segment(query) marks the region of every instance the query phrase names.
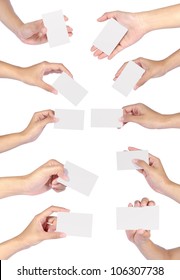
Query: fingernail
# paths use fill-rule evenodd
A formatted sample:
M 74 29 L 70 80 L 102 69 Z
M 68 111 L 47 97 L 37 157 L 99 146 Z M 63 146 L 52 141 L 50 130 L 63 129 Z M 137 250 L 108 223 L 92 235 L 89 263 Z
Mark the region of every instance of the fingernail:
M 134 163 L 138 163 L 138 160 L 137 159 L 133 159 L 132 162 Z
M 54 118 L 54 122 L 59 122 L 60 119 L 55 117 Z
M 64 238 L 68 235 L 65 233 L 61 233 L 59 234 L 60 238 Z
M 54 89 L 52 91 L 53 94 L 57 95 L 58 93 L 58 91 Z

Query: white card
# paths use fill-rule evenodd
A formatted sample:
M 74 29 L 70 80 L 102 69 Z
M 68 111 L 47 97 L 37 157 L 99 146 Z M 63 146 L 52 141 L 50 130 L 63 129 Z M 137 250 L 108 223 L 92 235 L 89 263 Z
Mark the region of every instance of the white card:
M 55 112 L 55 118 L 56 116 L 59 120 L 58 122 L 54 123 L 54 128 L 63 129 L 79 130 L 83 130 L 84 128 L 84 111 L 82 110 L 72 110 L 56 109 Z
M 124 95 L 127 96 L 131 91 L 141 77 L 145 71 L 144 69 L 132 61 L 129 61 L 128 63 L 122 72 L 113 85 L 114 90 L 115 89 Z
M 61 183 L 68 187 L 69 187 L 87 196 L 89 196 L 98 178 L 98 176 L 76 165 L 67 161 L 64 166 L 67 175 L 69 180 L 67 181 L 64 180 L 59 177 L 57 180 Z
M 60 45 L 65 44 L 69 42 L 69 38 L 63 14 L 61 10 L 60 10 L 58 11 L 57 11 L 45 14 L 42 15 L 43 20 L 44 24 L 47 29 L 47 35 L 50 48 L 51 47 L 55 47 Z
M 122 127 L 123 123 L 119 121 L 121 120 L 120 119 L 123 115 L 123 110 L 121 109 L 92 109 L 91 112 L 91 127 L 114 127 L 118 128 Z
M 108 55 L 110 55 L 115 48 L 124 36 L 128 30 L 124 26 L 120 24 L 114 19 L 110 19 L 99 35 L 95 40 L 93 43 L 94 46 L 103 52 Z
M 149 163 L 149 158 L 148 151 L 138 150 L 136 151 L 129 151 L 117 152 L 117 169 L 120 170 L 137 169 L 142 169 L 136 165 L 132 161 L 135 159 L 139 159 L 145 161 L 148 165 Z
M 92 229 L 93 215 L 91 214 L 71 213 L 72 212 L 58 212 L 57 224 L 56 231 L 59 232 L 63 232 L 67 234 L 67 235 L 83 237 L 91 237 L 92 235 Z
M 73 104 L 76 105 L 78 105 L 83 98 L 84 98 L 87 93 L 87 90 L 85 89 L 70 77 L 70 76 L 63 72 L 57 79 L 53 84 L 54 88 L 59 92 L 68 100 Z
M 154 230 L 159 228 L 159 207 L 157 206 L 146 206 L 144 207 L 121 207 L 116 209 L 117 219 L 117 229 L 120 230 L 136 230 L 140 229 L 149 230 Z

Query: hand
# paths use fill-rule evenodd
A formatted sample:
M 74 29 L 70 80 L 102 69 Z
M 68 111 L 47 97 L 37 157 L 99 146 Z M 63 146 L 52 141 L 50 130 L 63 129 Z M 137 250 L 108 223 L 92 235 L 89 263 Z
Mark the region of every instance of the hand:
M 133 242 L 136 246 L 142 245 L 142 243 L 146 243 L 150 238 L 150 231 L 148 230 L 138 229 L 140 230 L 127 230 L 126 232 L 127 238 L 128 236 L 129 241 Z M 155 204 L 152 200 L 151 202 L 148 198 L 144 198 L 140 201 L 135 201 L 134 203 L 134 207 L 154 206 Z M 133 207 L 133 204 L 130 203 L 128 206 L 129 207 Z
M 141 13 L 130 13 L 118 11 L 113 11 L 115 12 L 108 12 L 106 13 L 98 19 L 99 22 L 103 22 L 109 19 L 113 18 L 118 21 L 121 25 L 125 26 L 128 30 L 127 32 L 119 43 L 113 51 L 109 56 L 108 59 L 111 59 L 119 52 L 133 44 L 139 40 L 144 36 L 146 32 L 144 28 L 142 19 L 141 18 Z M 108 56 L 100 50 L 98 49 L 94 46 L 92 46 L 91 51 L 94 52 L 94 56 L 98 57 L 100 60 Z
M 165 128 L 166 123 L 165 120 L 165 116 L 155 111 L 143 104 L 139 103 L 137 104 L 130 105 L 123 107 L 123 117 L 121 118 L 121 122 L 123 122 L 123 124 L 130 122 L 136 123 L 144 127 L 152 129 L 161 128 Z
M 17 240 L 18 238 L 20 243 L 23 243 L 23 249 L 36 245 L 44 240 L 55 239 L 66 237 L 66 234 L 64 233 L 59 232 L 55 232 L 56 228 L 56 224 L 57 218 L 53 216 L 49 216 L 53 213 L 56 212 L 69 212 L 69 210 L 64 208 L 53 206 L 51 206 L 40 214 L 36 215 L 32 221 L 27 227 L 17 238 Z
M 35 112 L 29 124 L 26 129 L 21 132 L 22 137 L 23 135 L 24 143 L 28 143 L 36 140 L 40 135 L 47 124 L 56 122 L 57 120 L 54 115 L 54 111 L 50 110 L 44 110 L 46 111 Z
M 23 187 L 24 189 L 22 194 L 29 195 L 37 195 L 43 193 L 52 189 L 58 192 L 64 191 L 66 187 L 63 185 L 57 182 L 57 178 L 59 177 L 63 179 L 63 180 L 67 180 L 68 179 L 64 171 L 64 165 L 55 160 L 51 160 L 46 163 L 31 173 L 25 176 L 24 177 L 24 182 Z
M 145 162 L 142 160 L 137 159 L 133 160 L 133 164 L 134 163 L 140 167 L 142 169 L 136 170 L 139 172 L 144 175 L 145 178 L 150 187 L 155 191 L 162 194 L 166 195 L 168 192 L 169 185 L 172 183 L 167 176 L 160 160 L 160 159 L 150 154 L 149 155 L 149 165 Z M 131 151 L 138 150 L 137 148 L 129 147 L 128 150 Z
M 45 61 L 43 62 L 42 62 L 32 66 L 24 68 L 21 68 L 20 79 L 25 83 L 30 85 L 37 86 L 49 92 L 56 94 L 58 93 L 56 89 L 43 81 L 43 76 L 46 75 L 54 73 L 60 73 L 64 72 L 70 76 L 71 77 L 73 77 L 71 73 L 63 64 L 59 63 L 50 63 Z
M 19 39 L 24 43 L 32 45 L 42 44 L 47 42 L 47 34 L 46 36 L 47 31 L 46 27 L 44 25 L 43 20 L 38 20 L 29 23 L 23 24 L 21 25 L 16 33 Z M 67 26 L 68 35 L 72 37 L 72 33 L 73 29 L 71 27 Z M 68 21 L 68 19 L 65 15 L 64 17 L 65 21 Z
M 134 60 L 133 60 L 136 64 L 143 68 L 145 71 L 143 75 L 137 83 L 134 88 L 134 90 L 138 89 L 139 87 L 143 85 L 149 80 L 152 78 L 154 78 L 162 76 L 166 74 L 165 61 L 166 60 L 156 61 L 155 61 L 143 58 L 138 58 Z M 128 62 L 125 62 L 115 75 L 114 81 L 115 80 L 120 76 L 120 75 L 126 66 Z

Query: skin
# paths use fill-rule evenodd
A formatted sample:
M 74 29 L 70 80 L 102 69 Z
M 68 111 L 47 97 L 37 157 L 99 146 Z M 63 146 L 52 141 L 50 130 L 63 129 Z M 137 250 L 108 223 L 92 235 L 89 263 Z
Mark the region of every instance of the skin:
M 119 11 L 108 12 L 104 14 L 99 18 L 98 17 L 98 22 L 103 22 L 113 18 L 128 29 L 128 31 L 113 51 L 109 56 L 108 56 L 100 50 L 93 46 L 92 46 L 91 50 L 94 54 L 94 56 L 100 59 L 107 57 L 111 59 L 115 56 L 121 51 L 137 42 L 147 33 L 157 29 L 168 28 L 176 28 L 180 26 L 179 16 L 180 10 L 180 4 L 175 5 L 154 10 L 136 13 L 131 13 L 127 12 Z
M 49 92 L 56 94 L 58 93 L 56 89 L 50 85 L 43 81 L 43 77 L 50 74 L 56 73 L 60 73 L 64 72 L 68 75 L 73 78 L 72 74 L 71 73 L 63 64 L 59 63 L 54 63 L 46 62 L 46 61 L 27 67 L 21 67 L 13 65 L 0 61 L 0 78 L 6 78 L 18 80 L 27 84 L 30 85 L 39 87 Z
M 57 120 L 54 115 L 54 111 L 50 110 L 43 110 L 45 111 L 36 112 L 33 116 L 30 122 L 26 128 L 23 131 L 6 135 L 2 136 L 0 136 L 0 153 L 7 151 L 21 145 L 31 142 L 35 141 L 41 134 L 44 129 L 48 124 L 56 122 Z
M 179 260 L 180 258 L 180 247 L 171 249 L 165 249 L 157 245 L 150 240 L 150 239 L 151 234 L 149 230 L 138 229 L 140 230 L 127 230 L 126 233 L 128 239 L 136 246 L 146 259 L 151 260 Z M 138 200 L 134 202 L 134 206 L 133 205 L 132 203 L 129 203 L 129 207 L 139 207 L 150 206 L 150 207 L 155 205 L 155 203 L 147 198 L 144 198 L 140 201 Z
M 136 170 L 144 176 L 146 180 L 149 185 L 154 191 L 166 196 L 170 198 L 179 203 L 180 203 L 180 185 L 173 182 L 168 178 L 161 162 L 160 159 L 150 154 L 149 155 L 149 164 L 148 164 L 142 160 L 136 159 L 132 161 L 142 169 L 138 170 Z M 128 147 L 128 150 L 130 151 L 139 150 L 136 148 L 132 147 Z
M 3 198 L 11 196 L 20 195 L 38 195 L 48 191 L 52 189 L 57 192 L 59 192 L 64 191 L 66 187 L 58 182 L 57 179 L 59 177 L 64 180 L 68 180 L 68 178 L 66 174 L 65 175 L 64 165 L 59 162 L 55 160 L 50 160 L 32 172 L 28 174 L 23 176 L 9 177 L 1 177 L 0 180 L 0 198 Z
M 180 113 L 172 114 L 161 114 L 153 110 L 144 104 L 138 103 L 139 104 L 134 104 L 126 106 L 123 107 L 123 117 L 119 121 L 124 123 L 123 124 L 130 122 L 136 123 L 146 128 L 153 129 L 177 128 L 180 128 Z
M 141 58 L 141 57 L 134 60 L 133 59 L 134 62 L 145 70 L 145 72 L 142 77 L 141 77 L 137 83 L 134 88 L 135 90 L 137 89 L 146 83 L 149 79 L 160 77 L 164 75 L 168 72 L 180 66 L 180 50 L 178 50 L 166 58 L 162 60 L 158 61 L 150 60 L 145 58 Z M 119 77 L 126 66 L 128 62 L 125 62 L 117 72 L 115 75 L 114 80 L 115 80 Z
M 0 7 L 1 5 L 0 14 L 0 21 L 18 37 L 22 42 L 26 44 L 35 45 L 42 44 L 47 42 L 47 30 L 43 23 L 42 19 L 35 21 L 27 23 L 23 23 L 21 19 L 17 16 L 11 4 L 10 0 L 0 0 Z M 69 36 L 72 36 L 73 29 L 67 25 L 67 29 Z M 68 21 L 68 17 L 64 16 L 65 21 Z
M 10 258 L 11 256 L 20 251 L 31 247 L 36 245 L 45 240 L 56 239 L 62 238 L 66 237 L 66 234 L 61 232 L 55 232 L 56 228 L 57 217 L 51 216 L 54 212 L 69 212 L 69 210 L 65 208 L 54 206 L 52 206 L 47 209 L 41 213 L 35 216 L 33 220 L 31 222 L 23 232 L 17 236 L 11 239 L 0 244 L 0 259 L 2 260 L 6 260 Z

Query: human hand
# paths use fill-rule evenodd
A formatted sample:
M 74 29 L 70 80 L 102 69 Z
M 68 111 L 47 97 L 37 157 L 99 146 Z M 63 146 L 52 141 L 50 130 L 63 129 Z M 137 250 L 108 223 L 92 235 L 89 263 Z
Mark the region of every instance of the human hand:
M 166 126 L 166 120 L 165 122 L 166 116 L 159 113 L 153 110 L 147 106 L 141 103 L 137 103 L 139 104 L 135 104 L 126 106 L 123 107 L 123 116 L 121 119 L 121 123 L 122 121 L 124 125 L 125 124 L 129 122 L 133 122 L 138 124 L 144 127 L 152 129 L 161 128 L 165 128 Z
M 67 180 L 68 179 L 65 173 L 64 166 L 59 162 L 55 160 L 50 160 L 44 164 L 31 173 L 23 177 L 24 179 L 23 189 L 23 193 L 21 194 L 30 195 L 37 195 L 43 193 L 52 189 L 58 192 L 64 191 L 66 187 L 58 182 L 57 179 L 59 177 L 63 179 L 63 180 Z
M 55 206 L 51 206 L 40 214 L 36 215 L 32 221 L 27 227 L 16 239 L 18 239 L 20 243 L 23 243 L 23 248 L 20 249 L 24 249 L 28 248 L 32 246 L 36 245 L 44 240 L 55 239 L 66 237 L 66 234 L 61 232 L 55 232 L 56 228 L 57 217 L 51 216 L 52 213 L 57 212 L 69 212 L 69 210 L 64 208 Z
M 48 84 L 43 81 L 43 76 L 48 75 L 54 73 L 60 73 L 64 72 L 70 76 L 71 77 L 73 77 L 71 73 L 63 64 L 59 63 L 50 63 L 45 61 L 43 62 L 42 62 L 32 66 L 24 68 L 21 68 L 20 72 L 20 80 L 25 83 L 30 85 L 37 86 L 49 92 L 56 94 L 58 93 L 56 89 L 52 86 Z
M 162 76 L 166 73 L 166 65 L 165 60 L 157 61 L 146 59 L 141 57 L 134 60 L 133 60 L 134 62 L 145 70 L 144 74 L 142 76 L 136 84 L 134 88 L 134 90 L 138 89 L 139 87 L 143 85 L 149 80 L 152 78 L 154 78 Z M 114 79 L 115 80 L 119 77 L 126 66 L 128 62 L 125 62 L 117 72 Z
M 133 164 L 134 163 L 142 169 L 138 169 L 137 171 L 144 175 L 145 178 L 150 187 L 155 191 L 162 194 L 167 195 L 169 187 L 171 184 L 172 183 L 167 176 L 164 169 L 160 159 L 150 154 L 149 155 L 149 163 L 148 165 L 145 161 L 137 159 L 133 160 Z M 138 150 L 137 148 L 129 147 L 128 146 L 128 150 L 131 151 Z
M 142 245 L 142 244 L 147 242 L 150 238 L 150 231 L 148 230 L 138 229 L 140 230 L 127 230 L 126 233 L 128 239 L 137 246 Z M 154 206 L 155 206 L 155 203 L 147 198 L 144 198 L 140 201 L 138 200 L 134 202 L 134 207 Z M 128 207 L 133 207 L 133 204 L 131 203 L 129 203 Z
M 28 143 L 36 140 L 40 135 L 47 124 L 56 122 L 58 120 L 55 118 L 54 111 L 50 110 L 43 110 L 45 111 L 35 112 L 30 122 L 26 128 L 21 132 L 22 137 L 23 135 L 24 143 Z
M 103 15 L 99 18 L 98 19 L 99 22 L 103 22 L 109 19 L 113 18 L 118 21 L 121 25 L 125 26 L 128 30 L 127 32 L 119 43 L 113 51 L 108 57 L 108 59 L 111 59 L 117 54 L 124 49 L 128 47 L 133 44 L 139 40 L 145 35 L 146 31 L 144 27 L 142 18 L 141 17 L 141 13 L 131 13 L 119 11 L 115 11 L 111 12 L 108 12 Z M 94 52 L 94 56 L 99 58 L 100 60 L 108 56 L 100 50 L 98 49 L 94 46 L 92 46 L 91 51 Z
M 20 25 L 16 33 L 17 37 L 24 43 L 32 45 L 36 45 L 46 43 L 47 41 L 47 30 L 45 26 L 44 25 L 43 20 L 38 20 L 28 23 L 24 24 L 24 23 Z M 71 27 L 67 26 L 68 35 L 72 37 L 72 33 L 73 29 Z M 65 15 L 64 17 L 65 21 L 68 21 L 68 19 Z

